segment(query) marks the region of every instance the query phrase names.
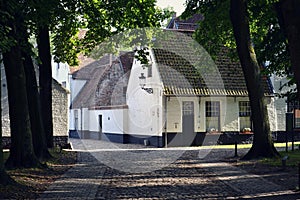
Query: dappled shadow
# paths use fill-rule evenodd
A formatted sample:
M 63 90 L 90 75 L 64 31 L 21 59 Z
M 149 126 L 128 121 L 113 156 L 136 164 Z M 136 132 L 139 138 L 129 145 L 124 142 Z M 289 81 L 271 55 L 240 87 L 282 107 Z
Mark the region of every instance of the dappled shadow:
M 183 153 L 178 159 L 171 163 L 156 170 L 139 173 L 132 171 L 130 173 L 118 170 L 107 165 L 87 152 L 83 152 L 79 153 L 79 160 L 78 164 L 67 172 L 63 177 L 50 187 L 48 191 L 41 196 L 41 199 L 53 199 L 57 198 L 70 199 L 155 199 L 224 199 L 228 198 L 249 199 L 295 199 L 300 198 L 299 194 L 294 193 L 264 179 L 260 176 L 251 174 L 227 163 L 218 161 L 218 159 L 208 158 L 200 159 L 198 155 L 199 151 L 195 150 L 190 150 Z M 166 151 L 162 155 L 160 151 L 155 151 L 163 157 L 150 161 L 146 161 L 141 159 L 132 163 L 131 168 L 135 165 L 142 166 L 147 170 L 150 162 L 157 162 L 158 165 L 163 159 L 167 158 L 167 152 L 172 153 L 171 151 Z M 118 159 L 122 158 L 128 162 L 130 162 L 122 150 L 111 155 L 115 156 L 118 152 Z M 220 154 L 221 150 L 213 150 L 208 156 Z M 110 158 L 108 152 L 103 151 L 96 154 L 103 154 L 102 159 L 106 155 Z M 233 152 L 229 151 L 221 156 L 222 160 Z M 135 156 L 139 157 L 139 152 L 135 152 Z

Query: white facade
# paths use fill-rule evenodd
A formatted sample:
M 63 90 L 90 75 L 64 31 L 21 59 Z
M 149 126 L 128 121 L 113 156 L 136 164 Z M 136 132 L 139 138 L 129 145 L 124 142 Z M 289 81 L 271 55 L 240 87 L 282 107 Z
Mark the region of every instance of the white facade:
M 70 86 L 69 73 L 70 75 L 69 65 L 65 63 L 60 63 L 54 62 L 53 58 L 52 60 L 52 77 L 61 84 L 62 84 L 63 87 L 70 91 Z
M 276 113 L 276 121 L 277 131 L 285 131 L 286 129 L 286 122 L 287 104 L 287 98 L 285 97 L 281 97 L 275 96 L 274 105 L 275 103 Z M 290 87 L 281 87 L 287 84 L 288 80 L 286 77 L 282 77 L 275 75 L 274 74 L 271 78 L 274 88 L 276 96 L 278 94 L 283 94 L 287 92 L 291 89 L 293 89 Z
M 213 128 L 218 132 L 233 132 L 238 133 L 242 131 L 241 118 L 239 115 L 239 102 L 249 102 L 248 97 L 238 96 L 164 96 L 163 91 L 164 86 L 158 67 L 153 58 L 153 53 L 150 52 L 149 58 L 152 68 L 145 67 L 135 58 L 134 58 L 126 88 L 126 101 L 125 105 L 98 106 L 97 108 L 88 108 L 72 109 L 70 114 L 71 118 L 70 123 L 70 130 L 74 130 L 94 133 L 99 136 L 98 139 L 105 137 L 108 134 L 120 136 L 125 140 L 128 135 L 138 138 L 146 138 L 155 137 L 160 138 L 164 137 L 164 133 L 182 133 L 184 128 L 183 106 L 184 102 L 192 102 L 194 119 L 194 133 L 204 133 L 208 132 Z M 215 124 L 211 124 L 206 115 L 206 102 L 219 102 L 219 111 L 218 128 L 214 127 Z M 274 105 L 274 97 L 267 97 L 268 111 L 270 121 L 271 131 L 277 131 L 277 111 Z M 71 86 L 73 100 L 87 81 L 81 80 L 73 80 Z M 117 89 L 112 88 L 120 93 L 120 89 L 126 81 L 119 78 L 120 85 L 116 84 Z M 142 86 L 140 78 L 142 75 L 147 78 Z
M 129 108 L 128 113 L 128 134 L 139 135 L 161 136 L 164 124 L 163 123 L 163 103 L 162 90 L 163 86 L 161 82 L 158 70 L 153 60 L 152 67 L 151 77 L 148 77 L 149 76 L 147 67 L 143 68 L 140 63 L 140 62 L 135 59 L 133 63 L 132 69 L 130 73 L 130 78 L 128 83 L 127 92 L 127 104 Z M 153 93 L 149 93 L 145 90 L 141 88 L 139 78 L 143 72 L 146 78 L 145 88 L 153 88 Z M 152 56 L 150 55 L 150 61 Z
M 182 107 L 183 101 L 192 101 L 194 104 L 194 132 L 207 132 L 209 127 L 207 127 L 206 122 L 206 118 L 205 114 L 206 112 L 205 103 L 211 101 L 216 101 L 220 102 L 220 132 L 240 132 L 241 128 L 240 126 L 239 107 L 239 101 L 249 101 L 248 97 L 172 97 L 167 100 L 167 132 L 171 132 L 178 133 L 182 132 Z M 268 107 L 268 113 L 270 124 L 271 131 L 277 131 L 276 120 L 276 110 L 274 106 L 274 100 L 270 100 L 267 105 Z
M 78 94 L 84 86 L 85 85 L 87 81 L 85 80 L 83 80 L 71 79 L 70 84 L 71 97 L 69 98 L 71 98 L 71 102 L 73 102 L 73 101 Z

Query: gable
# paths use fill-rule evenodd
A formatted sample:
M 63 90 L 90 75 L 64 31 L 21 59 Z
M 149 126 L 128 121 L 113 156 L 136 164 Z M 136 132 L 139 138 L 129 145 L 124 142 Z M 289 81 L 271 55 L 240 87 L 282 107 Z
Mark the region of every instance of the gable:
M 110 55 L 106 55 L 94 62 L 84 67 L 79 70 L 73 75 L 78 79 L 86 79 L 87 81 L 79 93 L 75 98 L 73 102 L 71 107 L 74 109 L 83 107 L 86 108 L 93 108 L 101 106 L 120 105 L 124 104 L 124 99 L 122 99 L 123 90 L 123 86 L 126 86 L 128 81 L 129 76 L 125 74 L 131 70 L 133 59 L 133 52 L 123 52 L 123 54 L 117 57 Z

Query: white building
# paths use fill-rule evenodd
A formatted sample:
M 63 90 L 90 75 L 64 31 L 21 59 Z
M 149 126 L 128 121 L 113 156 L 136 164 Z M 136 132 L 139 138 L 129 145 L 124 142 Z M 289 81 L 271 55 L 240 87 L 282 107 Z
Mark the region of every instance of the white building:
M 173 32 L 161 41 L 157 38 L 157 43 L 150 49 L 148 57 L 149 63 L 145 65 L 135 58 L 133 52 L 124 53 L 118 57 L 107 55 L 79 70 L 73 76 L 72 85 L 76 85 L 75 97 L 71 107 L 70 132 L 71 137 L 102 139 L 124 143 L 148 143 L 154 146 L 180 146 L 201 145 L 211 139 L 225 143 L 232 136 L 237 136 L 241 140 L 250 138 L 252 129 L 251 114 L 247 90 L 242 70 L 238 63 L 230 61 L 225 54 L 220 54 L 215 64 L 204 50 L 197 47 L 196 54 L 192 47 L 194 43 L 191 38 L 177 32 Z M 274 101 L 272 84 L 267 77 L 262 83 L 265 89 L 265 96 L 268 108 L 272 131 L 276 131 Z

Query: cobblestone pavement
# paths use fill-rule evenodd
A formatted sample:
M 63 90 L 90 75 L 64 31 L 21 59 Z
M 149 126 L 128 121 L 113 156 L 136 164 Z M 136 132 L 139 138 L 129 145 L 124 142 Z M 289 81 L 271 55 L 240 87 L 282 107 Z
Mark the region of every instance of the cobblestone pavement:
M 83 140 L 72 140 L 73 148 L 78 151 L 78 163 L 47 189 L 39 199 L 102 199 L 125 200 L 134 199 L 138 200 L 143 199 L 162 199 L 166 200 L 177 199 L 300 199 L 300 195 L 267 181 L 260 176 L 251 174 L 220 160 L 235 155 L 232 149 L 184 148 L 169 148 L 167 149 L 151 148 L 135 145 L 127 145 L 115 144 L 97 141 Z M 240 149 L 238 154 L 243 154 L 248 150 Z

